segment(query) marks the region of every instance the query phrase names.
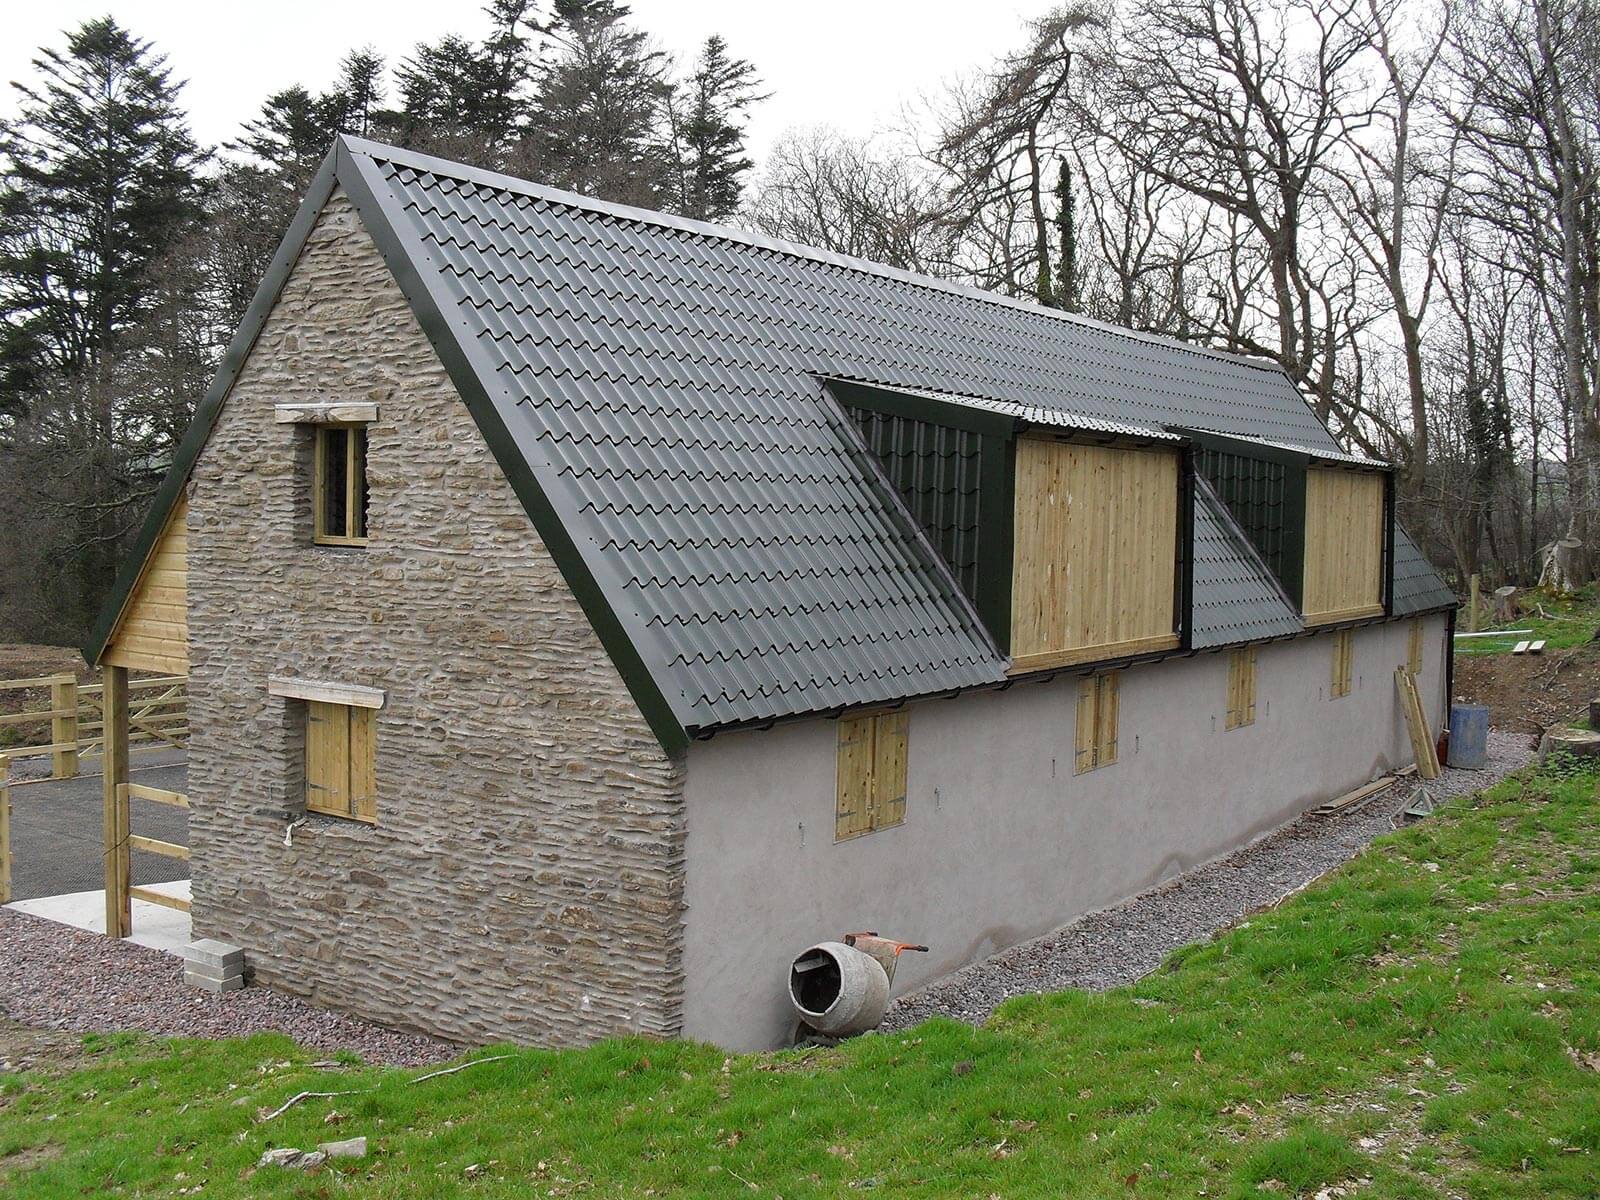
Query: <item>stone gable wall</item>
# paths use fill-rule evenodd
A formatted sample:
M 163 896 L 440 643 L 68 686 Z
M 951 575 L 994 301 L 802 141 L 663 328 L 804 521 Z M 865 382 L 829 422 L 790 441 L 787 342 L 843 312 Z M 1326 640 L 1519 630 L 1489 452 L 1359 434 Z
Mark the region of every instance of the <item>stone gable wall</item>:
M 257 982 L 383 1022 L 474 1042 L 574 1043 L 621 1031 L 672 1035 L 681 1028 L 684 835 L 683 766 L 664 755 L 443 370 L 346 196 L 334 193 L 230 395 L 192 476 L 189 517 L 190 775 L 194 934 L 245 946 Z M 303 706 L 266 694 L 272 673 L 386 688 L 377 723 L 377 826 L 315 816 L 285 832 L 303 814 Z M 366 550 L 311 545 L 311 431 L 273 422 L 275 402 L 377 401 L 380 419 L 369 428 L 370 547 Z

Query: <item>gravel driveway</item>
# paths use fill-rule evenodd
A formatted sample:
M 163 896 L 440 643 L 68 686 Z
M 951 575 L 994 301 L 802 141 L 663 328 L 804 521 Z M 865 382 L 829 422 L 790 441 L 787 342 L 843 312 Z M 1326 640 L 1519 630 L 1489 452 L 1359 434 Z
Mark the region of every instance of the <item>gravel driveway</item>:
M 1405 779 L 1354 810 L 1329 818 L 1306 816 L 1224 858 L 1212 862 L 1116 906 L 1090 914 L 1043 937 L 1010 948 L 895 1001 L 881 1028 L 896 1031 L 938 1014 L 975 1024 L 985 1021 L 1002 1001 L 1012 996 L 1068 989 L 1099 991 L 1131 983 L 1157 969 L 1168 954 L 1185 945 L 1203 941 L 1252 912 L 1276 902 L 1356 855 L 1375 837 L 1392 829 L 1417 783 Z M 1436 800 L 1482 789 L 1531 760 L 1535 750 L 1527 733 L 1490 731 L 1488 768 L 1479 772 L 1448 768 L 1428 789 Z
M 325 1052 L 352 1051 L 371 1063 L 418 1065 L 442 1061 L 460 1054 L 464 1048 L 418 1034 L 401 1033 L 329 1011 L 267 989 L 253 987 L 220 995 L 202 992 L 182 983 L 182 960 L 168 954 L 0 907 L 0 1012 L 20 1024 L 81 1033 L 137 1029 L 164 1036 L 223 1038 L 275 1030 Z

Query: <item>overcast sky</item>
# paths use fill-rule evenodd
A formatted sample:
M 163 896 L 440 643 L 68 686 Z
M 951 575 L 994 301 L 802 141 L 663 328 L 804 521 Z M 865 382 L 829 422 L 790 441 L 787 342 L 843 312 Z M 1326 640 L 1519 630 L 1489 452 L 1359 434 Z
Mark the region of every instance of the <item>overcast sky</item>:
M 1050 0 L 998 0 L 978 5 L 931 0 L 819 0 L 802 5 L 743 0 L 634 0 L 634 19 L 668 51 L 685 62 L 708 33 L 721 32 L 736 54 L 753 60 L 773 95 L 752 116 L 749 140 L 758 160 L 774 139 L 790 128 L 826 124 L 860 136 L 897 121 L 903 105 L 935 90 L 941 81 L 981 66 L 1019 40 L 1023 20 L 1047 10 Z M 261 4 L 190 3 L 155 0 L 7 0 L 4 37 L 0 39 L 0 80 L 26 78 L 39 45 L 61 45 L 63 29 L 107 12 L 167 55 L 175 77 L 188 81 L 183 96 L 197 138 L 209 145 L 233 136 L 271 91 L 299 81 L 314 89 L 327 85 L 345 51 L 369 43 L 393 64 L 417 43 L 452 31 L 479 38 L 486 29 L 478 4 L 427 0 L 282 0 Z M 9 85 L 0 96 L 0 112 L 10 116 L 17 106 Z

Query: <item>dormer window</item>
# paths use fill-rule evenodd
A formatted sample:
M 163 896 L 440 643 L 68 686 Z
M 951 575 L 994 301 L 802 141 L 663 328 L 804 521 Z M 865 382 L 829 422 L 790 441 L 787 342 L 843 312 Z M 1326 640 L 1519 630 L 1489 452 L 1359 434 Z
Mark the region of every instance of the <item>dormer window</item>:
M 363 546 L 367 544 L 367 510 L 368 490 L 366 477 L 367 431 L 365 424 L 319 425 L 315 429 L 314 500 L 314 540 L 318 545 Z

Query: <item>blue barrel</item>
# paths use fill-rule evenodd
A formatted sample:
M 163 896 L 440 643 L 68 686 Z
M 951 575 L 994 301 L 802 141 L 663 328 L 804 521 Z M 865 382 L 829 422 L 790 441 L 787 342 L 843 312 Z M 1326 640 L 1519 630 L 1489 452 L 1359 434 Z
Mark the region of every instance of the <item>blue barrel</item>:
M 1488 707 L 1477 705 L 1453 704 L 1450 710 L 1448 749 L 1448 764 L 1452 767 L 1471 769 L 1482 769 L 1487 766 Z

